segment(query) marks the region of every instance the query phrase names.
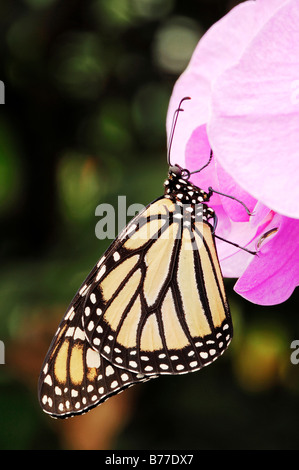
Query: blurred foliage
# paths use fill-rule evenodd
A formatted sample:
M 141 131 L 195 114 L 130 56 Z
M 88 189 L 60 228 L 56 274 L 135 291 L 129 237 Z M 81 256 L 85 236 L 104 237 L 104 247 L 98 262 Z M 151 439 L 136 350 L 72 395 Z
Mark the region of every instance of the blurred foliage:
M 118 195 L 126 195 L 128 206 L 135 202 L 146 204 L 160 195 L 167 169 L 166 156 L 165 116 L 173 85 L 188 62 L 194 47 L 203 33 L 238 2 L 222 0 L 80 0 L 0 0 L 0 78 L 5 84 L 5 105 L 0 106 L 0 216 L 2 231 L 0 281 L 0 338 L 5 344 L 5 365 L 0 365 L 0 449 L 298 449 L 297 414 L 299 410 L 299 368 L 290 362 L 290 343 L 299 336 L 298 291 L 283 306 L 259 307 L 244 301 L 233 292 L 233 282 L 227 282 L 235 328 L 235 338 L 226 354 L 212 366 L 198 373 L 174 378 L 167 377 L 134 387 L 110 400 L 86 415 L 66 421 L 52 420 L 41 411 L 37 402 L 37 380 L 42 362 L 56 328 L 75 291 L 111 241 L 98 240 L 95 235 L 95 208 L 104 201 L 117 207 Z

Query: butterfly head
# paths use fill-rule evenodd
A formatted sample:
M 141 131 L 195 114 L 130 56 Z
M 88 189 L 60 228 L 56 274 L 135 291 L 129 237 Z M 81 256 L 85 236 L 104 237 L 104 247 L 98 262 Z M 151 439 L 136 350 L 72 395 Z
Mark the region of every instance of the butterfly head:
M 164 183 L 165 191 L 165 196 L 177 202 L 181 202 L 183 204 L 196 204 L 206 202 L 210 199 L 207 193 L 193 184 L 189 181 L 190 175 L 189 170 L 181 168 L 178 164 L 169 167 L 168 178 Z

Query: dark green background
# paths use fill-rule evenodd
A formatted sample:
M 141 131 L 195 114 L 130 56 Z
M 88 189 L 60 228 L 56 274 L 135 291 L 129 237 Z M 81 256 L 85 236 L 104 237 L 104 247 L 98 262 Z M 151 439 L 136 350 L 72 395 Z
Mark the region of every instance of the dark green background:
M 160 195 L 167 171 L 166 154 L 165 116 L 174 83 L 187 64 L 193 49 L 202 34 L 237 2 L 223 0 L 22 0 L 0 0 L 0 78 L 5 84 L 5 105 L 0 105 L 0 213 L 1 235 L 0 296 L 0 339 L 5 342 L 6 364 L 0 366 L 0 449 L 58 449 L 83 448 L 136 449 L 298 449 L 299 383 L 299 367 L 290 363 L 290 343 L 299 337 L 298 291 L 281 306 L 261 307 L 250 304 L 233 292 L 233 281 L 226 282 L 236 332 L 233 343 L 225 355 L 210 367 L 188 376 L 166 377 L 130 389 L 85 416 L 62 422 L 48 418 L 39 407 L 36 390 L 39 371 L 50 341 L 71 298 L 91 268 L 109 244 L 109 240 L 98 240 L 95 235 L 95 207 L 104 202 L 117 206 L 117 195 L 126 195 L 128 205 L 136 202 L 146 204 Z M 88 443 L 81 444 L 82 435 Z

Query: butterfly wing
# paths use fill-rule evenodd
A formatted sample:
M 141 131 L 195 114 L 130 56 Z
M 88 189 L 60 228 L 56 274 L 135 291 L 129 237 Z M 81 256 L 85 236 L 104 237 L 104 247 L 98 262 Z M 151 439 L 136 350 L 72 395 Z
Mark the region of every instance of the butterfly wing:
M 85 298 L 83 322 L 86 335 L 92 347 L 113 364 L 118 367 L 148 375 L 184 373 L 197 370 L 215 360 L 227 347 L 232 337 L 232 324 L 211 227 L 207 222 L 196 223 L 192 225 L 188 221 L 183 221 L 182 213 L 172 201 L 163 197 L 153 203 L 133 221 L 134 232 L 131 225 L 119 238 L 113 249 L 109 250 L 93 285 Z
M 224 289 L 211 226 L 205 221 L 191 225 L 189 221 L 183 221 L 181 208 L 165 197 L 160 197 L 131 221 L 111 245 L 84 282 L 73 299 L 53 340 L 43 366 L 39 382 L 39 397 L 42 408 L 52 416 L 63 418 L 86 412 L 127 387 L 162 374 L 179 374 L 197 370 L 215 360 L 227 347 L 232 337 L 232 324 Z

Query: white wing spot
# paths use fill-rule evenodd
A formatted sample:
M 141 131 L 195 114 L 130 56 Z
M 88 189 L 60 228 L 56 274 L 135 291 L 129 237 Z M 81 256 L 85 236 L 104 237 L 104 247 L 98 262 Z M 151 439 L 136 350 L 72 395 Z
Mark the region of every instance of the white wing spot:
M 106 271 L 106 265 L 103 265 L 99 271 L 97 275 L 96 280 L 97 281 L 101 278 Z
M 198 364 L 198 362 L 197 361 L 194 361 L 189 364 L 191 368 L 192 367 L 196 367 Z
M 97 264 L 97 268 L 98 267 L 102 264 L 105 259 L 105 256 L 103 256 L 99 261 Z
M 114 374 L 115 371 L 114 370 L 112 366 L 110 365 L 109 364 L 106 368 L 105 373 L 107 377 L 113 374 Z
M 129 364 L 130 366 L 136 368 L 137 367 L 137 363 L 134 361 L 130 361 Z
M 206 359 L 208 357 L 208 353 L 206 352 L 200 352 L 200 356 L 204 359 Z
M 46 383 L 51 386 L 53 385 L 51 376 L 49 375 L 47 375 L 44 381 Z
M 88 286 L 85 284 L 81 289 L 79 292 L 80 295 L 83 296 L 85 295 L 88 289 Z

